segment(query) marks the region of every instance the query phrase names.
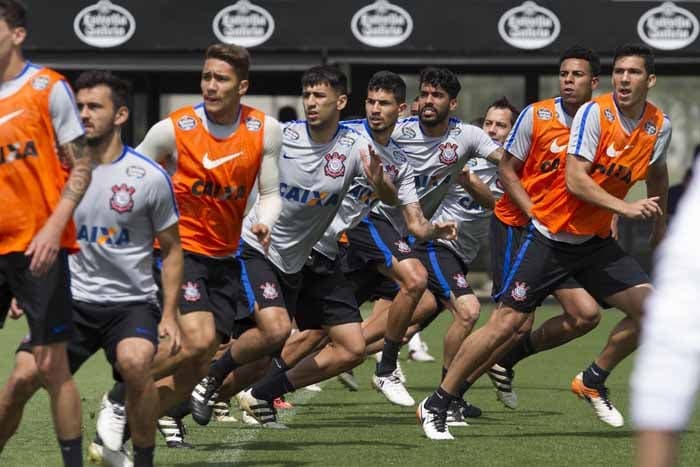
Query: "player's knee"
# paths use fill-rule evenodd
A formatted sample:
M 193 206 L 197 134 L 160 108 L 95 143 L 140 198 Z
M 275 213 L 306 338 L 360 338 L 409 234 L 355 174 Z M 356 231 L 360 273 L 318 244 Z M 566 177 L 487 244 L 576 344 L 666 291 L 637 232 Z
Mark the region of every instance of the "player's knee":
M 427 271 L 423 268 L 417 268 L 408 268 L 404 276 L 402 286 L 408 293 L 420 297 L 427 287 L 428 276 Z
M 291 331 L 291 323 L 283 321 L 279 322 L 270 323 L 265 327 L 264 332 L 266 339 L 271 347 L 281 347 L 290 335 Z
M 366 356 L 366 347 L 363 340 L 359 340 L 356 342 L 346 343 L 339 347 L 342 361 L 342 367 L 348 369 L 353 368 L 361 364 L 364 360 Z
M 193 333 L 187 336 L 185 345 L 183 348 L 186 358 L 193 360 L 208 360 L 212 354 L 213 356 L 218 348 L 218 342 L 215 329 L 206 329 L 199 332 Z
M 467 327 L 472 327 L 478 320 L 480 316 L 480 306 L 477 301 L 476 305 L 471 303 L 461 306 L 457 308 L 457 313 L 455 313 L 455 321 L 461 325 Z
M 9 404 L 13 405 L 19 403 L 23 403 L 29 400 L 34 393 L 41 387 L 41 379 L 36 368 L 29 370 L 15 370 L 10 377 L 7 383 L 7 388 L 6 397 L 8 397 Z
M 138 353 L 125 352 L 124 355 L 120 355 L 116 363 L 117 369 L 127 385 L 141 384 L 147 380 L 151 366 L 151 358 L 145 355 Z

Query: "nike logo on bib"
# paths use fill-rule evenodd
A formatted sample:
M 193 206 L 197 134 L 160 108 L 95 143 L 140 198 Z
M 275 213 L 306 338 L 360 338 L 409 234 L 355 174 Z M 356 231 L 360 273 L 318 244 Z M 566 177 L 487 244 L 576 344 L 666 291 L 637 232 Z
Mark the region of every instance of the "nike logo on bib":
M 550 146 L 550 152 L 557 154 L 567 149 L 568 145 L 559 146 L 556 139 L 554 140 L 553 140 Z
M 625 150 L 630 149 L 634 147 L 634 145 L 626 145 L 622 150 L 618 151 L 615 148 L 614 142 L 613 141 L 608 147 L 606 151 L 607 156 L 611 158 L 617 157 L 618 156 L 622 154 Z
M 240 152 L 226 156 L 213 160 L 209 159 L 208 153 L 205 154 L 202 160 L 202 163 L 205 169 L 211 170 L 217 167 L 242 155 L 243 153 L 241 150 Z
M 16 111 L 9 114 L 3 115 L 5 116 L 0 117 L 0 125 L 2 125 L 8 122 L 14 118 L 18 116 L 24 112 L 24 108 Z

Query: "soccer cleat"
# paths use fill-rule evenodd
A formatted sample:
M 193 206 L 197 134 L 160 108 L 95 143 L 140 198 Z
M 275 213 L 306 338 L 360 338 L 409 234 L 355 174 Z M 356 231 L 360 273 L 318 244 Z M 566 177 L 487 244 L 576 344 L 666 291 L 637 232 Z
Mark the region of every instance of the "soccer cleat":
M 282 397 L 273 400 L 273 405 L 275 409 L 280 410 L 287 410 L 292 409 L 294 408 L 293 404 L 292 404 L 288 402 Z
M 414 405 L 415 401 L 408 392 L 397 374 L 396 370 L 387 376 L 382 376 L 372 375 L 372 385 L 388 399 L 392 403 L 401 406 L 410 407 Z
M 396 365 L 396 367 L 395 372 L 401 383 L 404 385 L 406 384 L 406 377 L 399 362 L 397 360 Z
M 447 413 L 442 413 L 429 409 L 426 405 L 428 398 L 421 401 L 417 408 L 416 414 L 419 422 L 422 426 L 423 431 L 427 438 L 433 440 L 453 440 L 454 438 L 450 432 L 446 421 Z
M 228 423 L 233 422 L 237 422 L 237 420 L 232 414 L 230 410 L 229 402 L 220 401 L 215 403 L 213 409 L 213 417 L 215 421 L 220 422 L 224 422 Z
M 338 381 L 343 385 L 349 390 L 353 392 L 358 391 L 359 387 L 359 384 L 352 370 L 341 373 L 337 376 Z
M 478 407 L 474 405 L 463 399 L 457 399 L 456 403 L 460 406 L 463 417 L 468 418 L 479 418 L 482 414 L 482 410 Z
M 496 390 L 497 400 L 501 401 L 505 407 L 512 409 L 516 409 L 518 405 L 518 397 L 512 387 L 514 376 L 514 370 L 505 368 L 495 363 L 488 371 L 488 376 Z
M 123 444 L 125 426 L 127 421 L 126 412 L 124 405 L 110 401 L 108 395 L 104 394 L 102 399 L 99 413 L 97 419 L 96 430 L 103 444 L 103 446 L 113 451 L 119 451 Z
M 206 426 L 211 419 L 214 405 L 218 396 L 217 390 L 219 385 L 213 377 L 207 376 L 196 385 L 191 394 L 190 401 L 191 414 L 193 419 L 200 425 Z
M 453 400 L 450 404 L 446 416 L 446 422 L 448 426 L 459 426 L 463 427 L 468 425 L 463 414 L 461 405 L 458 400 Z
M 307 386 L 306 386 L 303 388 L 302 389 L 313 392 L 321 392 L 322 390 L 321 386 L 318 384 L 312 384 Z
M 166 447 L 171 448 L 191 449 L 194 447 L 189 443 L 185 442 L 184 438 L 187 432 L 184 424 L 181 419 L 177 419 L 167 416 L 157 419 L 157 428 L 166 441 Z
M 254 425 L 260 426 L 261 424 L 253 417 L 246 412 L 242 410 L 241 411 L 241 421 L 245 424 L 250 425 Z
M 133 463 L 124 445 L 122 447 L 119 451 L 113 451 L 104 447 L 98 435 L 93 442 L 89 445 L 87 458 L 90 463 L 110 467 L 133 467 Z
M 625 423 L 622 415 L 613 405 L 608 397 L 609 391 L 605 386 L 591 387 L 586 386 L 583 381 L 583 374 L 580 373 L 576 375 L 571 384 L 571 391 L 580 398 L 584 399 L 590 403 L 599 419 L 603 422 L 613 427 L 622 427 Z
M 434 357 L 428 353 L 428 348 L 427 344 L 418 337 L 416 346 L 412 346 L 411 343 L 419 334 L 415 334 L 409 343 L 408 359 L 417 362 L 430 362 L 435 361 L 435 357 Z
M 277 412 L 272 403 L 265 400 L 255 398 L 252 394 L 252 389 L 249 389 L 239 394 L 238 398 L 240 408 L 253 417 L 264 427 L 278 429 L 286 429 L 287 426 L 277 421 Z

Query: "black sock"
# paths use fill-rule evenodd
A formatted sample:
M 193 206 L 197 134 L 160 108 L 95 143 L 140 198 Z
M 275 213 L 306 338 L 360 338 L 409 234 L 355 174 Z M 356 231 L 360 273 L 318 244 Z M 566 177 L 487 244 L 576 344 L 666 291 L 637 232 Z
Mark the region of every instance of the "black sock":
M 529 332 L 524 335 L 506 355 L 497 363 L 507 369 L 511 369 L 520 361 L 536 352 L 531 341 L 531 333 Z
M 108 399 L 113 403 L 118 403 L 125 406 L 126 392 L 126 385 L 122 382 L 116 382 L 108 394 Z
M 376 376 L 388 376 L 396 369 L 397 365 L 398 354 L 401 346 L 401 342 L 393 341 L 385 337 L 381 361 L 377 363 L 376 372 Z
M 287 377 L 286 373 L 282 373 L 267 380 L 255 384 L 252 388 L 251 395 L 257 399 L 261 399 L 270 402 L 286 393 L 293 392 L 295 388 Z
M 240 366 L 233 358 L 230 351 L 227 351 L 217 360 L 211 364 L 208 375 L 214 377 L 220 386 L 230 373 Z
M 148 447 L 140 447 L 133 445 L 134 459 L 134 467 L 154 467 L 154 446 Z
M 69 440 L 58 440 L 61 452 L 63 458 L 64 466 L 69 467 L 83 467 L 82 448 L 82 436 L 79 437 Z
M 458 396 L 463 399 L 465 394 L 471 386 L 473 384 L 465 379 L 459 386 L 458 391 Z
M 180 403 L 170 409 L 166 413 L 166 415 L 173 418 L 178 420 L 182 419 L 186 416 L 191 413 L 189 402 L 189 400 Z
M 448 369 L 443 366 L 442 368 L 441 381 L 441 383 L 444 379 L 448 371 Z
M 430 396 L 426 402 L 425 406 L 430 409 L 439 412 L 445 412 L 447 411 L 452 400 L 456 398 L 455 396 L 448 393 L 441 388 L 443 387 L 438 387 L 438 389 Z
M 610 372 L 601 368 L 594 362 L 583 372 L 583 381 L 585 386 L 590 387 L 602 386 L 605 382 L 610 373 Z

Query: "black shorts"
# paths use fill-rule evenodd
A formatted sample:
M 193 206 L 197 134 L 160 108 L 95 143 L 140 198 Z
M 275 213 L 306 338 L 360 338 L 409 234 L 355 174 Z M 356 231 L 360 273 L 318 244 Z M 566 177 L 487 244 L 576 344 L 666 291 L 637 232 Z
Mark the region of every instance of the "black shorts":
M 407 239 L 402 237 L 385 217 L 376 213 L 371 213 L 354 228 L 346 232 L 349 242 L 349 247 L 347 261 L 348 267 L 353 270 L 363 269 L 367 265 L 375 265 L 382 264 L 390 269 L 394 257 L 398 261 L 414 257 L 412 249 Z
M 72 304 L 70 288 L 70 278 L 66 251 L 61 249 L 53 265 L 46 274 L 40 277 L 34 277 L 28 269 L 32 258 L 20 253 L 11 253 L 4 255 L 0 255 L 0 312 L 3 322 L 13 297 L 17 299 L 18 305 L 23 309 L 28 321 L 30 334 L 28 345 L 44 345 L 69 340 L 73 331 L 72 312 Z
M 331 260 L 319 253 L 313 252 L 309 260 L 302 270 L 303 277 L 302 286 L 298 298 L 295 319 L 300 330 L 313 329 L 320 329 L 332 326 L 363 321 L 362 319 L 351 282 L 346 279 L 342 271 L 338 260 Z
M 103 349 L 110 364 L 114 367 L 117 359 L 117 345 L 126 338 L 140 338 L 150 341 L 154 346 L 154 356 L 158 345 L 158 327 L 161 317 L 161 311 L 157 305 L 149 302 L 101 303 L 90 303 L 73 300 L 73 316 L 74 332 L 68 344 L 67 349 L 71 374 L 75 373 L 82 365 L 86 361 L 99 350 Z M 28 342 L 23 341 L 17 350 L 31 352 L 31 347 Z M 122 380 L 115 370 L 114 375 L 117 380 Z
M 576 244 L 554 241 L 544 236 L 531 225 L 529 225 L 503 285 L 496 298 L 505 304 L 519 311 L 531 313 L 551 293 L 560 287 L 571 276 L 600 303 L 605 303 L 605 298 L 634 286 L 649 282 L 649 277 L 635 260 L 624 252 L 614 239 L 595 237 L 581 244 Z
M 468 267 L 466 263 L 452 250 L 443 244 L 431 241 L 423 242 L 414 243 L 414 251 L 418 258 L 428 271 L 428 289 L 438 298 L 449 301 L 453 294 L 455 298 L 474 293 L 467 280 Z
M 241 294 L 241 268 L 240 261 L 236 258 L 229 258 L 217 259 L 186 251 L 184 251 L 184 267 L 183 282 L 179 295 L 179 308 L 182 315 L 190 313 L 203 311 L 213 313 L 215 322 L 216 331 L 227 339 L 230 334 L 237 311 L 239 298 Z M 161 285 L 160 268 L 161 262 L 158 257 L 154 263 L 154 275 L 158 284 Z

